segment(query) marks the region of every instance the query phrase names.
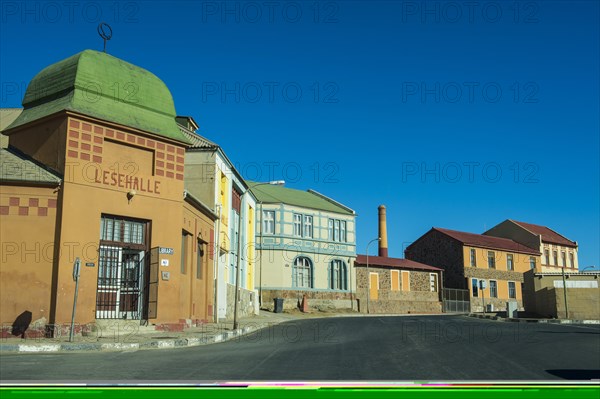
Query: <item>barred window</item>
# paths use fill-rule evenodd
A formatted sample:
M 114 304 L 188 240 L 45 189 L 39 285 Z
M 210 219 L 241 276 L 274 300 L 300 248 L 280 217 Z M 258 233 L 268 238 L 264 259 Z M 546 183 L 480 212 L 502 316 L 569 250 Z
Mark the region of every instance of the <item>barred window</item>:
M 122 218 L 110 216 L 101 216 L 100 239 L 104 241 L 118 242 L 143 245 L 145 244 L 145 229 L 146 223 L 133 220 L 129 220 Z

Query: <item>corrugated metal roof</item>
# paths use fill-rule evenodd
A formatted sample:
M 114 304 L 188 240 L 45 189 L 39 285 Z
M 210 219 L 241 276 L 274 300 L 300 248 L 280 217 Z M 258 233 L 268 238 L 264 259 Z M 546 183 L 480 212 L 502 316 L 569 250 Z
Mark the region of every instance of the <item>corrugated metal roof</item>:
M 406 259 L 400 258 L 395 258 L 375 256 L 368 256 L 369 266 L 378 267 L 385 267 L 399 269 L 412 269 L 416 270 L 439 271 L 444 270 L 439 268 L 414 261 Z M 360 266 L 366 266 L 366 262 L 367 258 L 366 255 L 357 255 L 355 265 Z
M 179 124 L 178 125 L 180 131 L 184 134 L 191 144 L 190 148 L 200 148 L 213 149 L 217 149 L 219 146 L 213 142 Z
M 542 242 L 552 243 L 555 244 L 572 247 L 576 247 L 577 244 L 551 229 L 545 226 L 537 225 L 513 220 L 514 223 L 520 226 L 533 233 L 541 236 Z
M 258 185 L 261 183 L 247 181 L 248 186 L 257 199 L 263 203 L 283 203 L 294 206 L 326 211 L 348 215 L 355 215 L 354 211 L 332 200 L 328 200 L 321 194 L 309 191 L 298 190 L 275 185 L 266 184 Z
M 47 183 L 51 183 L 60 184 L 61 178 L 60 174 L 47 168 L 21 153 L 11 148 L 2 148 L 0 151 L 0 181 L 8 182 Z
M 474 246 L 492 249 L 497 249 L 534 255 L 538 255 L 541 253 L 537 250 L 533 249 L 509 239 L 471 233 L 452 230 L 434 227 L 433 230 L 436 230 L 457 240 L 464 244 Z

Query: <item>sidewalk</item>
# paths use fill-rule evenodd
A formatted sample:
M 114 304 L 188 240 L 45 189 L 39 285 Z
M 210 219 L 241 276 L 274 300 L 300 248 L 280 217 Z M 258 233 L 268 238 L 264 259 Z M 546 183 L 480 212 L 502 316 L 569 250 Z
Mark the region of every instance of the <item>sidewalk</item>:
M 304 313 L 300 312 L 276 313 L 261 310 L 259 315 L 240 318 L 238 329 L 234 330 L 232 321 L 216 323 L 208 323 L 202 326 L 189 328 L 181 332 L 145 330 L 141 326 L 138 331 L 118 331 L 118 329 L 96 333 L 90 336 L 75 336 L 73 342 L 69 342 L 69 335 L 55 338 L 32 338 L 28 339 L 8 338 L 0 340 L 0 353 L 17 352 L 37 353 L 42 352 L 116 351 L 188 347 L 204 345 L 227 341 L 283 322 L 306 319 L 335 316 L 361 316 L 357 313 L 334 313 L 320 312 Z
M 511 318 L 503 317 L 498 315 L 492 314 L 471 313 L 467 316 L 471 317 L 509 322 L 534 323 L 562 324 L 600 324 L 600 320 L 585 320 L 563 319 L 532 318 L 532 317 Z

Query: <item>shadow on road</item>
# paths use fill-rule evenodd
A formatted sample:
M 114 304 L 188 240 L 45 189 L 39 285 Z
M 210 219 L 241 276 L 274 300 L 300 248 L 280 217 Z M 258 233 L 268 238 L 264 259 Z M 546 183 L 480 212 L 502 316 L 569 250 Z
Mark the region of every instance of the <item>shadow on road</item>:
M 546 372 L 552 375 L 563 379 L 570 380 L 579 380 L 586 381 L 594 379 L 600 379 L 600 369 L 555 369 L 553 370 L 546 370 Z
M 535 333 L 539 333 L 558 334 L 585 334 L 600 335 L 600 331 L 596 332 L 584 331 L 557 331 L 541 330 L 543 331 L 538 331 Z

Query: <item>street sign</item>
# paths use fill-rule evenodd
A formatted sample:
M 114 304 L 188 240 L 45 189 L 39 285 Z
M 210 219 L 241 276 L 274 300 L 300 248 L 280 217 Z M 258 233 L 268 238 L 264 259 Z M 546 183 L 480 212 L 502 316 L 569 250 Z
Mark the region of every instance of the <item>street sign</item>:
M 172 248 L 163 247 L 159 247 L 159 254 L 173 255 L 174 253 L 174 249 Z
M 80 263 L 81 265 L 80 259 L 81 258 L 77 257 L 74 263 L 73 268 L 73 281 L 77 281 L 80 275 Z

